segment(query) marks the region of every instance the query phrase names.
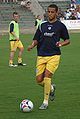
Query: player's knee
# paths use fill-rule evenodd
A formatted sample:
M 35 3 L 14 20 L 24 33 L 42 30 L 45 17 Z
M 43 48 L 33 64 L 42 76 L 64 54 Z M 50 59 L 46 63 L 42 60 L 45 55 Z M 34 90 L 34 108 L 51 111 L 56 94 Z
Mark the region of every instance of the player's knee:
M 42 78 L 40 77 L 36 77 L 36 81 L 39 85 L 40 82 L 42 82 Z
M 45 72 L 45 77 L 51 78 L 53 74 L 49 71 L 47 69 Z
M 20 48 L 20 51 L 23 52 L 24 51 L 24 47 Z
M 11 53 L 15 53 L 17 51 L 15 50 L 11 50 Z

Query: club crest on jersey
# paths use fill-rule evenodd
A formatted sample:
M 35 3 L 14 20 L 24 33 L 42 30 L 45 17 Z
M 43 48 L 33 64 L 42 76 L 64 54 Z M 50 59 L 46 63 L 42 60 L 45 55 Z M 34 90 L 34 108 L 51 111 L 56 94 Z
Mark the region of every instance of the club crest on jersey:
M 48 30 L 51 30 L 51 27 L 49 25 Z

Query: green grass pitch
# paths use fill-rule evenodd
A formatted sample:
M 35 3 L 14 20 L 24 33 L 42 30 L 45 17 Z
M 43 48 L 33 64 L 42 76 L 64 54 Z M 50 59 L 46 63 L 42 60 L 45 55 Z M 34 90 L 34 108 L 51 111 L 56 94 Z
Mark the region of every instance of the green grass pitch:
M 35 77 L 35 73 L 36 55 L 36 48 L 35 48 L 30 52 L 27 51 L 27 48 L 30 43 L 31 43 L 33 36 L 34 35 L 21 35 L 21 39 L 24 45 L 25 51 L 24 49 L 23 58 L 24 62 L 27 63 L 27 66 L 23 67 L 12 68 L 8 67 L 9 51 L 9 45 L 8 36 L 2 36 L 2 38 L 0 41 L 0 119 L 80 119 L 80 33 L 76 33 L 74 34 L 70 34 L 71 45 L 64 47 L 61 48 L 62 52 L 62 55 L 60 64 L 58 69 L 52 79 L 53 83 L 54 81 L 56 85 L 56 97 L 54 101 L 53 102 L 49 102 L 49 108 L 46 110 L 39 110 L 38 108 L 41 104 L 43 100 L 43 91 L 42 87 L 41 87 L 36 84 Z M 22 100 L 27 98 L 30 99 L 34 104 L 34 108 L 32 112 L 28 113 L 22 113 L 19 109 L 19 105 Z M 15 62 L 16 64 L 17 62 L 17 55 L 18 51 L 17 51 L 14 58 Z

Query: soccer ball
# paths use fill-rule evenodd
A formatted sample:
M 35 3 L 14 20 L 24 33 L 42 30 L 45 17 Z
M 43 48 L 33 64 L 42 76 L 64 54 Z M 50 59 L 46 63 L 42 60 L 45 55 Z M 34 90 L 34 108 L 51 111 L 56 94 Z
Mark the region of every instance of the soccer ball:
M 28 100 L 29 99 L 24 99 L 20 104 L 20 110 L 23 112 L 29 112 L 33 110 L 33 105 L 32 101 Z

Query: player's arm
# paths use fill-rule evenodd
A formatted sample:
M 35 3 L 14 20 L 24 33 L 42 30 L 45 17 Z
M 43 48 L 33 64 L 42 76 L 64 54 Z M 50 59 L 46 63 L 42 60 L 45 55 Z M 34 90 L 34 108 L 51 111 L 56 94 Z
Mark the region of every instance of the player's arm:
M 38 41 L 37 40 L 33 40 L 32 44 L 28 46 L 28 51 L 29 51 L 35 47 L 38 43 Z
M 37 46 L 40 38 L 41 32 L 39 28 L 38 28 L 34 36 L 32 44 L 28 46 L 28 51 L 29 51 L 36 46 Z
M 67 40 L 60 42 L 62 41 L 57 42 L 56 45 L 58 47 L 65 46 L 69 44 L 70 44 L 70 40 L 66 39 Z
M 37 21 L 36 19 L 34 27 L 35 26 L 37 26 Z
M 18 41 L 19 39 L 16 35 L 14 31 L 14 24 L 12 22 L 10 25 L 10 33 L 16 38 L 14 39 Z
M 64 39 L 62 40 L 64 41 L 60 41 L 56 43 L 57 48 L 58 47 L 65 46 L 69 44 L 70 44 L 69 35 L 68 31 L 65 25 L 63 25 L 61 34 L 60 38 Z

